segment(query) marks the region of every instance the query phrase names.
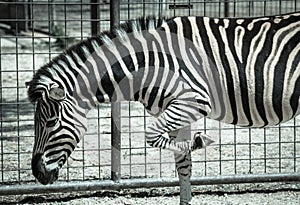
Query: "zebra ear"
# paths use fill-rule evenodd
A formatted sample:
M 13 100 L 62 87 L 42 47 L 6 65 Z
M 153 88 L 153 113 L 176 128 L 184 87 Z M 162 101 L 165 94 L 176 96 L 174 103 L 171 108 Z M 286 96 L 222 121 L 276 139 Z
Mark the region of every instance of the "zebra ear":
M 50 98 L 55 100 L 60 101 L 64 99 L 65 99 L 66 93 L 65 95 L 65 91 L 62 88 L 58 87 L 52 87 L 50 90 L 49 94 Z

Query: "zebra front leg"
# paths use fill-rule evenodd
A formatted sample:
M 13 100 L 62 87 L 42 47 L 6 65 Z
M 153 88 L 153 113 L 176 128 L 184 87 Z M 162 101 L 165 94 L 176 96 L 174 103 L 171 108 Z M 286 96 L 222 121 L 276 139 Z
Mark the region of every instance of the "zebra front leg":
M 191 184 L 190 180 L 192 168 L 191 153 L 191 152 L 184 154 L 174 153 L 175 161 L 176 165 L 176 169 L 178 174 L 180 189 L 180 205 L 186 205 L 191 204 L 192 197 L 191 190 Z M 191 128 L 192 127 L 188 126 L 184 128 L 179 130 L 173 131 L 169 133 L 170 138 L 174 141 L 176 137 L 179 140 L 190 140 L 191 138 Z
M 176 165 L 176 169 L 178 174 L 180 189 L 180 205 L 190 205 L 192 200 L 191 184 L 190 177 L 191 179 L 192 164 L 191 157 L 191 153 L 184 154 L 180 154 L 174 153 L 175 161 Z
M 206 134 L 198 133 L 191 139 L 190 124 L 205 116 L 209 113 L 211 108 L 209 103 L 197 102 L 190 98 L 186 98 L 184 99 L 179 99 L 173 100 L 171 104 L 164 111 L 158 118 L 154 120 L 150 126 L 146 130 L 146 141 L 150 146 L 173 151 L 175 154 L 175 158 L 180 184 L 180 204 L 191 204 L 191 185 L 190 181 L 191 171 L 191 152 L 194 150 L 206 147 L 213 142 Z M 174 140 L 178 135 L 183 141 Z M 168 133 L 170 137 L 164 137 L 163 133 Z M 184 132 L 186 128 L 189 132 Z
M 191 204 L 192 199 L 191 184 L 190 177 L 191 179 L 192 165 L 191 152 L 185 153 L 187 154 L 182 154 L 174 152 L 174 153 L 176 168 L 178 174 L 180 189 L 180 205 L 187 205 Z M 181 129 L 173 131 L 169 133 L 169 136 L 172 141 L 175 141 L 177 138 L 177 141 L 186 141 L 191 140 L 189 141 L 193 142 L 192 149 L 193 150 L 204 148 L 210 144 L 214 142 L 208 135 L 198 132 L 193 136 L 193 139 L 191 136 L 191 126 L 188 126 Z
M 212 140 L 209 139 L 208 136 L 202 134 L 196 135 L 191 139 L 187 139 L 183 141 L 178 142 L 169 138 L 163 136 L 164 133 L 170 133 L 177 130 L 181 129 L 187 126 L 201 118 L 210 111 L 210 106 L 200 104 L 190 101 L 179 100 L 177 99 L 172 102 L 167 108 L 146 130 L 146 141 L 150 146 L 170 150 L 179 154 L 187 154 L 194 150 L 202 148 L 210 144 Z

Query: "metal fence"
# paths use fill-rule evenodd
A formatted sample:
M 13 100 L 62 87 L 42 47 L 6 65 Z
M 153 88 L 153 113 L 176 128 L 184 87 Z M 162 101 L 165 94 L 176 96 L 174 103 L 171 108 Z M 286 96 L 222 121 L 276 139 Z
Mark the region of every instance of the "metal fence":
M 34 72 L 42 65 L 71 45 L 102 30 L 110 29 L 110 7 L 119 13 L 121 22 L 125 20 L 147 15 L 164 16 L 201 15 L 219 17 L 243 17 L 279 14 L 300 10 L 300 2 L 296 0 L 207 0 L 192 1 L 168 0 L 145 0 L 141 1 L 133 0 L 110 1 L 92 0 L 29 0 L 11 1 L 0 1 L 1 17 L 0 26 L 0 195 L 50 192 L 63 190 L 91 190 L 178 185 L 173 157 L 173 153 L 149 147 L 146 143 L 144 137 L 144 130 L 153 119 L 146 114 L 142 106 L 136 103 L 120 103 L 120 111 L 112 109 L 110 104 L 101 105 L 89 113 L 89 130 L 60 173 L 59 181 L 49 186 L 44 186 L 36 183 L 32 175 L 30 166 L 34 132 L 33 123 L 33 116 L 34 106 L 27 101 L 25 82 L 31 79 Z M 222 124 L 208 119 L 204 119 L 193 125 L 192 132 L 203 131 L 215 137 L 216 143 L 204 150 L 200 150 L 193 153 L 193 184 L 207 184 L 282 181 L 290 181 L 299 180 L 300 158 L 300 118 L 281 125 L 262 129 L 243 128 Z M 112 113 L 119 116 L 119 134 L 112 129 L 111 120 Z M 113 140 L 121 141 L 120 150 L 112 148 Z M 112 161 L 112 157 L 121 161 Z

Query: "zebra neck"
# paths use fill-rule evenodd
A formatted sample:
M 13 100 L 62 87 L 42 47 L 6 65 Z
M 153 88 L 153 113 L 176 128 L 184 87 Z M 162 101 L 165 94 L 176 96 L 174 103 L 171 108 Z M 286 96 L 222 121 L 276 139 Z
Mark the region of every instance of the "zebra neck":
M 152 80 L 155 78 L 154 72 L 163 74 L 163 72 L 159 71 L 164 66 L 159 63 L 159 56 L 163 51 L 154 51 L 148 47 L 147 43 L 142 44 L 148 40 L 143 36 L 138 39 L 131 40 L 130 44 L 127 42 L 122 44 L 117 38 L 116 42 L 110 43 L 110 46 L 104 46 L 98 47 L 95 42 L 92 41 L 95 51 L 88 59 L 86 64 L 94 65 L 92 66 L 87 66 L 90 68 L 89 73 L 93 73 L 94 78 L 90 78 L 89 82 L 93 81 L 93 86 L 98 85 L 93 98 L 97 100 L 98 103 L 107 102 L 134 101 L 144 101 L 143 97 L 147 94 L 147 89 L 151 83 L 156 83 Z
M 172 40 L 177 41 L 182 40 L 181 36 L 171 34 L 165 23 L 161 26 L 166 29 L 157 29 L 153 26 L 148 26 L 148 30 L 138 31 L 131 33 L 133 34 L 120 31 L 116 38 L 112 39 L 105 35 L 101 35 L 100 39 L 91 39 L 80 45 L 78 50 L 83 54 L 84 58 L 75 56 L 77 55 L 72 51 L 73 59 L 67 57 L 70 65 L 75 57 L 78 61 L 81 68 L 76 71 L 77 79 L 75 86 L 76 93 L 82 101 L 86 101 L 91 105 L 106 102 L 133 101 L 139 101 L 146 105 L 156 99 L 161 99 L 154 97 L 158 95 L 166 96 L 174 85 L 170 81 L 174 75 L 178 76 L 180 68 L 186 67 L 184 60 L 184 56 L 178 51 L 183 49 L 171 46 L 166 46 L 166 43 L 170 44 Z

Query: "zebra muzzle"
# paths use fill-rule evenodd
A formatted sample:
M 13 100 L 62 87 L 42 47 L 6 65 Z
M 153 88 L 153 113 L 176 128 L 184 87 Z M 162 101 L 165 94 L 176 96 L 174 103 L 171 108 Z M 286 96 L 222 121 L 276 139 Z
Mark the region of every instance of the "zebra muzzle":
M 32 159 L 32 172 L 36 179 L 41 183 L 45 185 L 47 184 L 51 184 L 58 179 L 59 168 L 58 170 L 58 168 L 51 170 L 47 170 L 44 163 L 43 162 L 42 158 L 42 154 L 36 154 Z

